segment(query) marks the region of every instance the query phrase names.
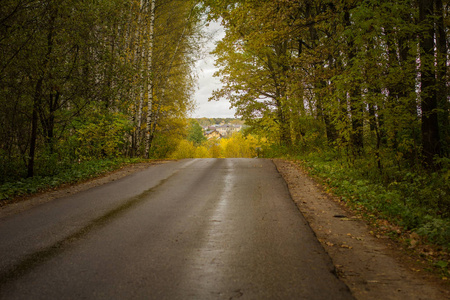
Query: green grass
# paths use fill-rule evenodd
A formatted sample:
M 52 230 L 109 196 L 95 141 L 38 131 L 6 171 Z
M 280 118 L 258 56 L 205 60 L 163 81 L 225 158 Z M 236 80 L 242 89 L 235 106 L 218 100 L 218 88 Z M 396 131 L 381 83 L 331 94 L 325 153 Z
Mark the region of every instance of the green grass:
M 55 167 L 55 170 L 52 175 L 44 176 L 35 176 L 31 178 L 24 178 L 9 182 L 5 182 L 0 185 L 0 203 L 5 204 L 15 197 L 27 195 L 58 187 L 64 184 L 69 184 L 83 181 L 100 175 L 107 172 L 115 170 L 126 164 L 135 163 L 142 160 L 137 159 L 115 158 L 113 159 L 108 159 L 84 161 L 79 163 L 65 164 L 59 167 Z
M 396 174 L 391 181 L 387 182 L 386 177 L 374 170 L 370 170 L 359 167 L 364 165 L 363 159 L 357 164 L 350 166 L 339 158 L 313 153 L 296 159 L 313 175 L 321 179 L 333 192 L 340 197 L 356 210 L 361 210 L 366 217 L 383 218 L 407 230 L 416 232 L 430 242 L 450 249 L 450 218 L 448 210 L 450 204 L 448 197 L 450 196 L 448 183 L 442 177 L 441 173 L 422 173 L 403 172 L 403 174 Z
M 297 162 L 314 177 L 323 182 L 330 192 L 339 197 L 355 211 L 359 211 L 362 216 L 370 221 L 384 219 L 410 233 L 415 232 L 420 235 L 425 242 L 441 247 L 448 251 L 450 247 L 450 167 L 444 163 L 443 169 L 438 172 L 429 172 L 422 170 L 412 170 L 405 168 L 401 170 L 394 166 L 390 168 L 385 167 L 382 171 L 378 170 L 372 159 L 367 157 L 362 157 L 349 162 L 345 156 L 340 156 L 338 152 L 328 151 L 312 151 L 303 153 L 277 147 L 266 152 L 268 157 L 284 157 Z

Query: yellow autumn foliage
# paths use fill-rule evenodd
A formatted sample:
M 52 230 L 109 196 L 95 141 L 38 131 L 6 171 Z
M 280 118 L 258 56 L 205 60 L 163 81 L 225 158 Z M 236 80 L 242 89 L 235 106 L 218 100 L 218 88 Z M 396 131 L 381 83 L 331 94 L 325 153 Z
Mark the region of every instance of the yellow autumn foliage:
M 192 158 L 249 158 L 258 156 L 258 149 L 268 144 L 267 139 L 258 137 L 251 135 L 244 136 L 242 133 L 235 133 L 230 138 L 217 140 L 209 140 L 196 147 L 192 142 L 185 140 L 180 141 L 176 150 L 172 153 L 171 158 L 175 159 Z

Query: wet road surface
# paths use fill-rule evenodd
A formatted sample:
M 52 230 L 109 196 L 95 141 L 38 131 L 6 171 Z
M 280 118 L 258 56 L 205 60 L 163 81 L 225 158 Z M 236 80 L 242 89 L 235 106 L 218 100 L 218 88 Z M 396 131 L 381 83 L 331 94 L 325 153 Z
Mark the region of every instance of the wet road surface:
M 291 199 L 285 183 L 270 160 L 256 159 L 194 159 L 157 165 L 114 182 L 71 196 L 55 200 L 20 213 L 0 219 L 0 299 L 8 299 L 353 299 L 347 287 L 335 277 L 331 262 Z

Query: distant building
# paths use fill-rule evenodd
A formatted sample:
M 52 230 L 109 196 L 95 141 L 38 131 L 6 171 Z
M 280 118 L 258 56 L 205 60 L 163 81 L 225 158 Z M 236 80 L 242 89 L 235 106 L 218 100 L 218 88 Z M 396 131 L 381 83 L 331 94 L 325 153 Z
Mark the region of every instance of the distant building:
M 218 124 L 213 125 L 209 126 L 202 126 L 204 135 L 206 137 L 209 139 L 212 138 L 222 138 L 231 136 L 234 132 L 238 132 L 244 127 L 241 125 L 239 125 L 223 124 L 223 121 L 220 125 Z
M 215 129 L 212 130 L 210 129 L 204 131 L 204 135 L 208 140 L 213 139 L 218 139 L 222 138 L 222 135 Z
M 233 133 L 238 132 L 242 129 L 242 125 L 238 125 L 224 124 L 226 125 L 222 125 L 216 126 L 216 130 L 224 137 L 231 136 Z

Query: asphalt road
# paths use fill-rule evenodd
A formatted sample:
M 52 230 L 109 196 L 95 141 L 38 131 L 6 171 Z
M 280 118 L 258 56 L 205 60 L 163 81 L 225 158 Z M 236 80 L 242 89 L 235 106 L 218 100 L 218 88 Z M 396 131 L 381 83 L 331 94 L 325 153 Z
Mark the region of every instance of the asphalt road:
M 270 160 L 256 159 L 199 159 L 174 162 L 153 166 L 143 171 L 93 189 L 49 202 L 20 213 L 0 219 L 0 299 L 320 299 L 353 299 L 348 289 L 333 273 L 332 263 L 291 199 L 285 183 Z

